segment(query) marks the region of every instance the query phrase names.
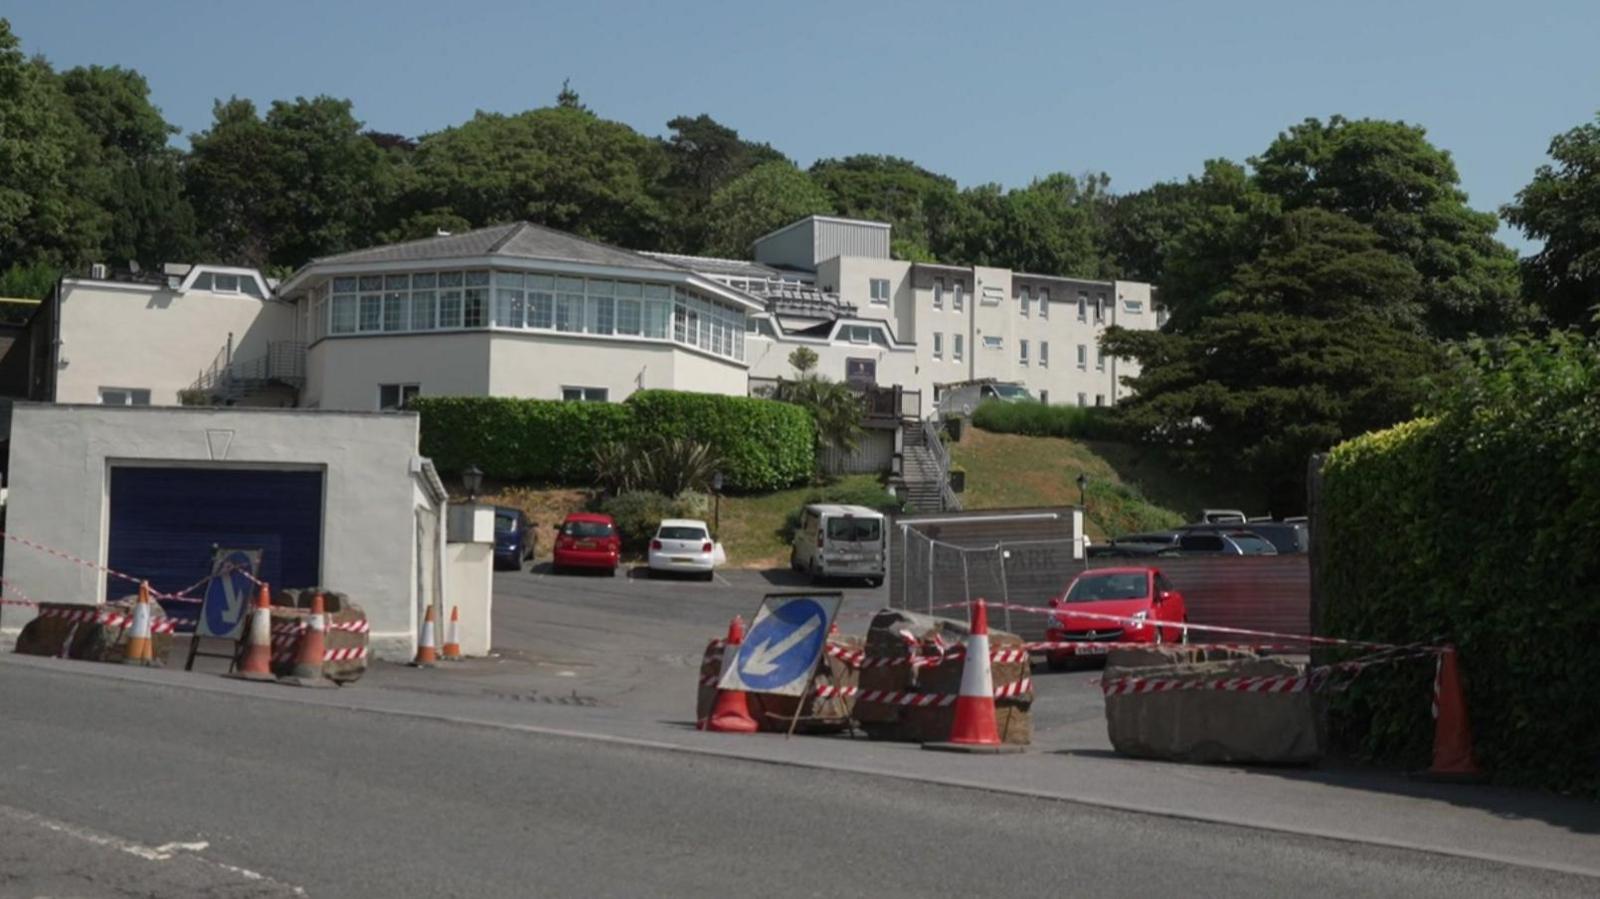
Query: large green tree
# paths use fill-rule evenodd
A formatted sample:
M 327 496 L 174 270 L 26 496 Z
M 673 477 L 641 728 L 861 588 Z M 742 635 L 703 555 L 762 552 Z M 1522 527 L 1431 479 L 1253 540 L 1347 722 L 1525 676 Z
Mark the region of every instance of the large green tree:
M 668 246 L 678 252 L 701 253 L 708 243 L 712 226 L 706 211 L 717 190 L 756 166 L 769 162 L 788 162 L 787 158 L 767 144 L 745 141 L 737 131 L 718 122 L 709 115 L 679 116 L 667 122 L 671 135 L 662 142 L 668 165 L 661 185 L 666 201 Z
M 708 250 L 715 254 L 737 258 L 748 258 L 754 240 L 764 234 L 808 215 L 834 213 L 829 196 L 804 173 L 788 162 L 771 162 L 756 167 L 727 185 L 714 195 L 708 207 L 708 216 L 711 223 Z
M 385 154 L 363 132 L 349 101 L 323 96 L 274 102 L 262 118 L 251 101 L 236 98 L 215 104 L 213 127 L 195 136 L 185 173 L 188 191 L 199 220 L 201 233 L 213 259 L 295 268 L 312 258 L 363 246 L 373 239 L 387 178 Z
M 910 160 L 897 157 L 861 154 L 842 158 L 818 160 L 809 170 L 810 177 L 826 191 L 832 204 L 840 215 L 885 222 L 891 225 L 894 254 L 900 259 L 931 260 L 933 244 L 931 218 L 942 202 L 947 203 L 958 193 L 955 180 L 920 167 Z
M 665 226 L 663 206 L 657 192 L 668 163 L 661 145 L 621 123 L 605 120 L 579 105 L 574 104 L 533 110 L 513 115 L 480 112 L 464 124 L 423 137 L 414 152 L 393 219 L 398 222 L 423 213 L 445 210 L 476 226 L 524 219 L 632 248 L 649 249 L 661 246 Z
M 1527 294 L 1556 327 L 1579 326 L 1593 333 L 1600 329 L 1600 115 L 1595 120 L 1572 129 L 1552 139 L 1548 152 L 1552 161 L 1538 167 L 1532 180 L 1503 211 L 1504 217 L 1530 237 L 1542 241 L 1541 249 L 1523 261 L 1524 282 Z
M 40 261 L 71 267 L 96 260 L 110 225 L 110 216 L 97 205 L 97 147 L 93 136 L 76 117 L 55 73 L 42 59 L 27 59 L 7 20 L 0 18 L 0 259 L 14 265 Z

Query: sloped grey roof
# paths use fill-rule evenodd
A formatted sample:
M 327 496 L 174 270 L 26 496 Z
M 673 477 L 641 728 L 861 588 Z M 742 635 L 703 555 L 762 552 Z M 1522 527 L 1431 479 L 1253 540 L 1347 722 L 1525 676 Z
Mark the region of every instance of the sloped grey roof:
M 641 254 L 654 258 L 703 274 L 739 277 L 775 279 L 782 277 L 783 271 L 760 263 L 744 260 L 674 254 L 645 251 Z
M 527 222 L 516 222 L 459 233 L 369 248 L 315 259 L 312 264 L 352 264 L 442 260 L 496 255 L 518 258 L 680 272 L 686 269 L 663 260 Z

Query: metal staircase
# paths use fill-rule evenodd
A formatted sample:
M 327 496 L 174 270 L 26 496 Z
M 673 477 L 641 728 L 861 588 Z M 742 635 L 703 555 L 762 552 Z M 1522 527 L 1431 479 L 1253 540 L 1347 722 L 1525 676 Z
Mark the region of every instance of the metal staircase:
M 236 358 L 232 334 L 211 365 L 201 371 L 188 392 L 192 402 L 214 405 L 251 405 L 268 398 L 292 400 L 305 385 L 306 344 L 296 341 L 274 341 L 268 343 L 266 354 L 243 359 Z

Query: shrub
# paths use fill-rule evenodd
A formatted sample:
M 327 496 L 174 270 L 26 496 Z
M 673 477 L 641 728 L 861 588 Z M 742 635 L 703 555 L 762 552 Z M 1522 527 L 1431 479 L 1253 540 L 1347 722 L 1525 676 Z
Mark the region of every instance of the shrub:
M 673 496 L 689 491 L 708 491 L 714 488 L 714 476 L 721 466 L 721 458 L 710 445 L 686 438 L 674 437 L 643 437 L 630 444 L 616 441 L 599 444 L 592 453 L 596 484 L 604 492 L 650 491 Z
M 416 397 L 408 406 L 421 415 L 421 452 L 432 459 L 441 472 L 456 473 L 475 463 L 487 476 L 501 480 L 579 483 L 593 479 L 593 447 L 608 442 L 628 439 L 634 434 L 632 411 L 624 405 L 487 397 Z
M 727 489 L 752 492 L 775 490 L 801 482 L 811 475 L 815 460 L 814 423 L 809 413 L 801 407 L 766 399 L 656 390 L 636 391 L 624 404 L 632 411 L 637 434 L 688 438 L 710 445 L 720 453 Z
M 1100 408 L 1045 404 L 1033 402 L 1002 402 L 991 400 L 983 403 L 973 412 L 972 425 L 991 432 L 1082 439 L 1110 439 L 1115 436 L 1109 408 Z
M 1600 655 L 1588 645 L 1600 624 L 1600 385 L 1600 348 L 1564 336 L 1542 343 L 1522 341 L 1479 350 L 1436 401 L 1433 416 L 1346 442 L 1332 450 L 1324 466 L 1317 548 L 1322 596 L 1320 633 L 1395 643 L 1443 639 L 1458 645 L 1478 756 L 1501 779 L 1600 796 Z M 1415 766 L 1426 763 L 1431 739 L 1430 700 L 1431 664 L 1413 663 L 1376 669 L 1334 698 L 1335 731 L 1365 756 Z
M 662 519 L 670 518 L 688 518 L 702 520 L 708 519 L 709 499 L 704 494 L 692 493 L 670 496 L 650 491 L 633 491 L 606 498 L 599 503 L 598 511 L 608 514 L 615 520 L 626 550 L 633 552 L 644 552 Z
M 801 523 L 804 505 L 816 503 L 831 503 L 864 506 L 886 514 L 895 514 L 901 511 L 904 504 L 902 499 L 891 495 L 881 486 L 857 483 L 826 486 L 810 491 L 802 501 L 787 514 L 780 533 L 786 542 L 791 541 Z

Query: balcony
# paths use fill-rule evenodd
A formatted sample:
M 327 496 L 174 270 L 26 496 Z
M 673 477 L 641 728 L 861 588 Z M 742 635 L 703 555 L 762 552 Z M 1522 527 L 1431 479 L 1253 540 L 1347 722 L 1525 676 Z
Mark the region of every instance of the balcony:
M 266 395 L 288 393 L 291 400 L 305 385 L 306 348 L 304 343 L 297 341 L 275 341 L 268 343 L 266 354 L 243 359 L 235 358 L 231 335 L 229 342 L 218 354 L 211 365 L 201 371 L 193 385 L 185 393 L 185 403 L 204 405 L 233 405 Z

